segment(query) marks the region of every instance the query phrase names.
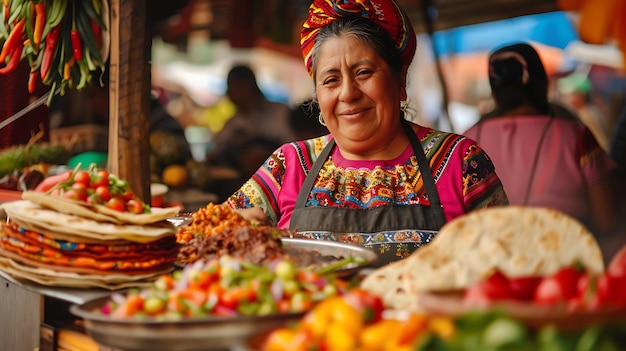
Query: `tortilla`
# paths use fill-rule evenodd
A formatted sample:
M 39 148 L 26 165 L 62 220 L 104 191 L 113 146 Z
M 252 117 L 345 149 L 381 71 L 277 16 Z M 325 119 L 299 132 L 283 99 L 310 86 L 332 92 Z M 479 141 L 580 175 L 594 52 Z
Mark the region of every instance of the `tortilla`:
M 61 272 L 47 268 L 37 268 L 24 265 L 5 257 L 0 257 L 0 270 L 19 280 L 25 280 L 30 281 L 47 286 L 57 286 L 75 288 L 102 288 L 110 290 L 115 290 L 124 288 L 148 286 L 157 278 L 163 274 L 169 273 L 172 269 L 167 269 L 160 271 L 147 273 L 142 275 L 134 275 L 132 276 L 120 274 L 101 275 L 93 274 L 82 274 L 67 272 Z
M 52 239 L 38 233 L 20 228 L 10 223 L 6 224 L 3 223 L 0 233 L 0 240 L 7 240 L 11 243 L 19 245 L 29 252 L 38 253 L 44 256 L 59 257 L 63 256 L 76 257 L 83 257 L 106 261 L 115 259 L 118 260 L 143 260 L 147 258 L 155 258 L 171 256 L 175 256 L 178 251 L 178 247 L 173 237 L 167 237 L 151 243 L 141 244 L 128 242 L 117 245 L 85 244 Z
M 57 212 L 56 210 L 44 208 L 30 201 L 24 200 L 19 200 L 0 204 L 0 208 L 4 210 L 10 219 L 21 225 L 27 224 L 31 224 L 44 229 L 49 232 L 54 232 L 70 234 L 77 236 L 92 238 L 100 240 L 125 240 L 143 243 L 150 242 L 168 236 L 175 236 L 177 230 L 170 222 L 166 221 L 155 223 L 151 225 L 119 224 L 108 222 L 102 222 L 69 214 Z
M 447 223 L 429 245 L 418 250 L 407 258 L 392 265 L 381 268 L 366 277 L 361 284 L 363 288 L 381 296 L 390 308 L 419 311 L 419 292 L 462 289 L 483 279 L 497 268 L 510 277 L 530 275 L 548 276 L 564 266 L 580 264 L 592 273 L 601 273 L 604 269 L 603 257 L 599 245 L 590 231 L 576 219 L 553 209 L 537 207 L 509 206 L 483 209 L 461 216 Z
M 43 207 L 49 208 L 62 213 L 78 216 L 99 221 L 115 223 L 142 224 L 150 224 L 164 221 L 168 218 L 174 216 L 180 212 L 180 207 L 170 207 L 164 208 L 152 207 L 150 213 L 135 214 L 126 212 L 121 212 L 110 209 L 103 205 L 94 205 L 83 202 L 75 201 L 52 196 L 45 193 L 33 191 L 27 191 L 22 194 L 22 198 L 33 202 Z

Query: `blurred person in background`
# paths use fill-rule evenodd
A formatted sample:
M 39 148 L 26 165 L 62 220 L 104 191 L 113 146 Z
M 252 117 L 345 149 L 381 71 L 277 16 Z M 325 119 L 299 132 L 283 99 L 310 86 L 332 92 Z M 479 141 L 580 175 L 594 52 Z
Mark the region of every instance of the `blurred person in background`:
M 250 67 L 245 65 L 237 65 L 232 67 L 227 76 L 227 96 L 235 106 L 235 115 L 229 119 L 221 130 L 214 135 L 208 157 L 209 161 L 218 165 L 232 167 L 241 173 L 242 178 L 247 179 L 262 164 L 266 157 L 282 144 L 288 142 L 296 140 L 296 136 L 291 127 L 289 119 L 291 109 L 287 105 L 269 100 L 265 97 L 258 84 L 254 73 Z
M 512 205 L 544 206 L 554 208 L 581 220 L 598 234 L 612 230 L 615 220 L 616 204 L 612 194 L 612 171 L 615 165 L 587 127 L 570 115 L 564 118 L 555 115 L 548 100 L 548 79 L 542 61 L 533 47 L 523 42 L 498 49 L 489 56 L 489 79 L 496 110 L 463 134 L 479 143 L 489 155 L 495 166 Z
M 300 104 L 291 111 L 290 118 L 291 127 L 297 135 L 297 140 L 303 140 L 310 139 L 328 134 L 328 129 L 320 123 L 317 118 L 320 112 L 318 105 L 311 100 L 307 100 Z

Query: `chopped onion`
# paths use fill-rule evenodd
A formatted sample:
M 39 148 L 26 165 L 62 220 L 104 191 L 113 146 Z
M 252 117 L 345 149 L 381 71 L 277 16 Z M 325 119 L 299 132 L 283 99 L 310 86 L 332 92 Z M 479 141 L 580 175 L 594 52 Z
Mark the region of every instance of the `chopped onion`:
M 113 293 L 111 296 L 111 300 L 117 304 L 121 304 L 125 303 L 126 299 L 126 297 L 120 293 Z
M 278 279 L 274 279 L 270 287 L 270 292 L 275 302 L 278 302 L 282 300 L 284 292 L 283 284 L 282 280 Z

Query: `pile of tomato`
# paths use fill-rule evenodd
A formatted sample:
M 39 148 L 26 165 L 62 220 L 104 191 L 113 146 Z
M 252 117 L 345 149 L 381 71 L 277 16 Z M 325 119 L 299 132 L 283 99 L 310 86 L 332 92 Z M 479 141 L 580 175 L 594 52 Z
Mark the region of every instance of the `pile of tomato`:
M 626 309 L 626 245 L 610 261 L 606 270 L 599 274 L 590 273 L 574 265 L 563 267 L 554 273 L 545 277 L 533 276 L 508 277 L 496 270 L 487 278 L 465 289 L 464 298 L 469 304 L 481 304 L 485 302 L 500 300 L 512 300 L 525 301 L 543 305 L 566 304 L 569 311 L 579 311 L 583 310 L 592 311 L 600 309 Z
M 78 167 L 72 171 L 68 171 L 52 176 L 46 178 L 34 189 L 37 191 L 46 192 L 53 196 L 76 201 L 83 202 L 94 205 L 103 205 L 110 209 L 121 212 L 127 212 L 135 214 L 150 213 L 150 207 L 135 195 L 127 182 L 110 173 L 105 169 L 99 169 L 92 165 L 86 171 Z
M 100 311 L 104 314 L 116 318 L 153 318 L 159 320 L 179 320 L 183 318 L 210 316 L 235 316 L 266 315 L 278 313 L 304 312 L 312 308 L 314 304 L 328 297 L 343 293 L 346 289 L 346 283 L 330 275 L 321 275 L 311 270 L 298 268 L 290 261 L 283 259 L 261 266 L 229 256 L 223 256 L 207 261 L 198 261 L 173 274 L 162 275 L 148 288 L 131 290 L 124 295 L 115 293 Z

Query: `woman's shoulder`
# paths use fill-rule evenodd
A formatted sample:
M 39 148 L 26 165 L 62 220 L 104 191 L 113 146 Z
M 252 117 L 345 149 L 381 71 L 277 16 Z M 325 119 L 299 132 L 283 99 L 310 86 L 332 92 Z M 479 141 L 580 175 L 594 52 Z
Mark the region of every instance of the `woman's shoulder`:
M 430 127 L 418 126 L 420 127 L 416 130 L 416 134 L 423 145 L 428 146 L 440 146 L 438 147 L 447 146 L 458 145 L 469 146 L 477 143 L 469 137 L 459 134 L 452 132 L 448 132 L 431 128 Z

